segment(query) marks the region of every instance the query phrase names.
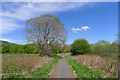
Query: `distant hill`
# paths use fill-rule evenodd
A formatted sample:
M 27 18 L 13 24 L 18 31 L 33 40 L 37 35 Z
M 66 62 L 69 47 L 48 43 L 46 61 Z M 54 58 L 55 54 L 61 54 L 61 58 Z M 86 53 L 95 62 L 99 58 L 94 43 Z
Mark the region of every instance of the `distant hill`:
M 4 46 L 5 45 L 17 45 L 15 43 L 7 42 L 9 41 L 4 41 L 0 40 L 0 45 Z

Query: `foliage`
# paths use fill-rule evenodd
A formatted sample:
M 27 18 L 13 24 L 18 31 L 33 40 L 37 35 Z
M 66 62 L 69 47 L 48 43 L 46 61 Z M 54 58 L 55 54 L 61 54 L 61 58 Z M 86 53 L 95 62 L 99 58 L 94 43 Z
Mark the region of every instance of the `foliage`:
M 71 58 L 69 57 L 71 56 L 66 56 L 68 62 L 71 66 L 75 72 L 78 78 L 103 78 L 103 74 L 105 74 L 99 70 L 90 68 L 88 66 L 77 63 L 76 61 Z
M 70 52 L 70 48 L 71 46 L 70 45 L 66 45 L 66 44 L 63 46 L 62 47 L 57 44 L 54 46 L 54 45 L 50 47 L 53 49 L 51 49 L 53 53 L 57 54 L 58 53 L 69 53 Z
M 103 56 L 110 56 L 116 58 L 117 58 L 118 54 L 118 44 L 114 43 L 110 44 L 109 42 L 105 41 L 101 40 L 103 41 L 98 41 L 97 43 L 93 44 L 91 44 L 91 48 L 92 54 L 97 54 Z M 104 43 L 103 44 L 103 42 L 104 42 Z
M 2 53 L 4 54 L 8 53 L 13 54 L 38 54 L 38 49 L 36 44 L 26 44 L 24 45 L 5 45 L 1 47 L 2 49 Z
M 38 46 L 39 45 L 35 44 L 31 43 L 33 44 L 18 45 L 5 45 L 1 47 L 0 48 L 1 49 L 3 54 L 39 54 L 38 49 L 39 51 Z M 65 46 L 62 47 L 58 44 L 54 45 L 51 45 L 52 54 L 63 53 L 70 52 L 70 46 L 65 45 Z
M 10 45 L 6 45 L 2 47 L 1 46 L 2 52 L 3 53 L 9 53 L 10 51 Z
M 70 53 L 71 45 L 67 45 L 67 44 L 63 46 L 62 50 L 63 52 L 61 53 Z
M 91 52 L 90 47 L 90 46 L 87 40 L 83 39 L 79 39 L 75 40 L 71 46 L 71 49 L 72 55 L 85 54 L 90 53 Z
M 51 44 L 51 49 L 53 54 L 56 54 L 61 52 L 62 46 L 61 48 L 60 44 L 53 44 L 52 46 Z
M 99 46 L 102 45 L 107 45 L 111 44 L 107 41 L 103 40 L 100 40 L 95 44 Z

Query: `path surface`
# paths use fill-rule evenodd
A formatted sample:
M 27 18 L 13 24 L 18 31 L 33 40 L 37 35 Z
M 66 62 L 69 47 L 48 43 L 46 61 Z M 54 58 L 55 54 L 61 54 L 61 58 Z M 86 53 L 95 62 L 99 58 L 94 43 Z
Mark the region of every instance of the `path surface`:
M 69 65 L 63 55 L 62 59 L 60 59 L 58 63 L 56 65 L 51 75 L 51 78 L 76 78 L 76 77 L 71 69 Z

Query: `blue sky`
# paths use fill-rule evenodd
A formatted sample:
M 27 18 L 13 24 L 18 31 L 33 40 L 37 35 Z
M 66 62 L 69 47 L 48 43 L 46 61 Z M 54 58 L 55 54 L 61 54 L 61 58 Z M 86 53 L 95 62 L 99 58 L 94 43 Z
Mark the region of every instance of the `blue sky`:
M 19 44 L 23 44 L 27 43 L 25 39 L 25 31 L 24 33 L 25 25 L 25 21 L 30 18 L 35 17 L 46 14 L 50 14 L 54 16 L 59 18 L 62 23 L 63 23 L 68 34 L 67 35 L 67 44 L 71 44 L 74 40 L 80 38 L 84 38 L 88 40 L 90 44 L 91 43 L 94 43 L 98 41 L 99 40 L 106 40 L 110 42 L 112 42 L 116 40 L 117 38 L 116 34 L 118 33 L 118 3 L 116 2 L 76 2 L 78 3 L 72 2 L 54 2 L 50 3 L 30 2 L 22 3 L 24 2 L 4 2 L 2 5 L 2 23 L 4 23 L 0 26 L 2 26 L 2 30 L 0 33 L 2 36 L 0 40 L 4 40 L 15 43 Z

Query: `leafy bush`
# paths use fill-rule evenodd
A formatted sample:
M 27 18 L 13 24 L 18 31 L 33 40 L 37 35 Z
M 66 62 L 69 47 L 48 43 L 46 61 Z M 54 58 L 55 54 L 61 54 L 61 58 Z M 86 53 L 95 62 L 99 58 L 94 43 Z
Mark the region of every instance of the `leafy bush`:
M 91 52 L 90 47 L 90 46 L 87 40 L 83 39 L 77 39 L 79 40 L 75 40 L 73 44 L 71 45 L 71 49 L 72 55 L 85 54 L 90 53 Z

